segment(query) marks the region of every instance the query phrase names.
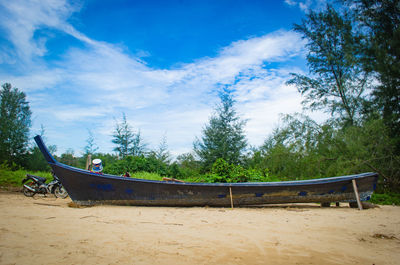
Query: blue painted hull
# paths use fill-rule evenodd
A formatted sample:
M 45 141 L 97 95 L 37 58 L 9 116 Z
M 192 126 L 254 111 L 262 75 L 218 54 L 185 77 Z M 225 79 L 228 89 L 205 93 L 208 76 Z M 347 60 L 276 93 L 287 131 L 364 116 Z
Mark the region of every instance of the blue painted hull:
M 356 179 L 360 199 L 364 201 L 369 199 L 376 187 L 378 174 L 374 173 L 364 173 L 355 175 L 311 180 L 279 182 L 239 183 L 190 183 L 155 181 L 121 177 L 110 175 L 100 175 L 84 170 L 71 167 L 57 162 L 50 154 L 39 136 L 35 136 L 35 140 L 50 166 L 58 177 L 73 201 L 83 205 L 102 204 L 159 206 L 231 206 L 231 192 L 233 205 L 254 205 L 261 204 L 323 202 L 356 202 L 351 180 Z

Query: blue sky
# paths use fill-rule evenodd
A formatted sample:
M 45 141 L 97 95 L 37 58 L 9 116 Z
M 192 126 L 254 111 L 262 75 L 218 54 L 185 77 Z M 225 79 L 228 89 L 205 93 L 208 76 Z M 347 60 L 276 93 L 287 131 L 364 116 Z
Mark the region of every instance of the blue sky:
M 48 144 L 57 144 L 59 154 L 72 147 L 76 155 L 80 155 L 85 145 L 89 129 L 94 133 L 95 141 L 102 152 L 111 152 L 113 147 L 111 141 L 116 122 L 120 120 L 124 112 L 134 131 L 139 131 L 150 148 L 156 148 L 165 136 L 171 154 L 176 155 L 191 151 L 195 137 L 200 137 L 202 128 L 208 121 L 218 100 L 217 94 L 220 89 L 227 87 L 233 90 L 237 110 L 241 117 L 248 120 L 245 129 L 249 144 L 258 147 L 279 123 L 279 113 L 301 112 L 301 98 L 295 87 L 284 85 L 291 72 L 307 72 L 305 58 L 304 42 L 299 35 L 291 30 L 293 23 L 299 23 L 308 8 L 322 8 L 324 0 L 246 1 L 152 1 L 104 0 L 100 1 L 34 0 L 0 0 L 0 84 L 8 82 L 26 93 L 33 113 L 32 136 L 40 131 L 43 124 Z M 321 113 L 313 113 L 316 119 L 323 117 Z

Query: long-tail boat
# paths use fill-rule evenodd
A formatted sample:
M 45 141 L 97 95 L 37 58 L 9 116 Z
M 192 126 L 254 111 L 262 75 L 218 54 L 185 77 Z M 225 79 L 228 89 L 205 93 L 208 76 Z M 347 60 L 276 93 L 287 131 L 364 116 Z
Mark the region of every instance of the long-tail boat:
M 155 206 L 232 206 L 292 203 L 308 203 L 313 202 L 325 204 L 332 202 L 346 202 L 353 203 L 369 200 L 377 185 L 378 173 L 364 173 L 353 175 L 306 180 L 274 182 L 215 183 L 196 183 L 172 181 L 160 181 L 129 178 L 105 174 L 99 174 L 66 165 L 59 162 L 51 155 L 40 136 L 35 136 L 35 140 L 44 157 L 67 191 L 71 199 L 76 203 L 82 205 L 105 204 Z

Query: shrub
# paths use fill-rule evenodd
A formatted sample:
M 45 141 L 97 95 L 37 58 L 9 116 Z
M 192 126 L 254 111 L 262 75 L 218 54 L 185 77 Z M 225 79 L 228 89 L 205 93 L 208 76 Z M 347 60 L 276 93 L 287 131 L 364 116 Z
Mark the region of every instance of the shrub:
M 251 182 L 259 182 L 270 181 L 275 178 L 270 178 L 269 173 L 267 169 L 263 171 L 258 169 L 250 168 L 252 169 L 245 169 L 241 166 L 227 163 L 225 160 L 220 158 L 213 164 L 212 169 L 210 173 L 205 175 L 203 181 L 210 183 L 215 183 L 220 182 L 224 183 Z
M 159 160 L 152 156 L 148 157 L 140 156 L 128 156 L 111 164 L 105 165 L 104 172 L 109 174 L 118 175 L 124 174 L 126 172 L 134 173 L 139 172 L 144 172 L 155 173 L 161 176 L 170 176 L 176 178 L 182 177 L 182 173 L 180 171 L 179 167 L 175 164 L 169 165 Z
M 386 194 L 373 193 L 372 197 L 371 198 L 371 202 L 376 204 L 387 205 L 400 205 L 400 194 L 398 193 L 384 193 Z

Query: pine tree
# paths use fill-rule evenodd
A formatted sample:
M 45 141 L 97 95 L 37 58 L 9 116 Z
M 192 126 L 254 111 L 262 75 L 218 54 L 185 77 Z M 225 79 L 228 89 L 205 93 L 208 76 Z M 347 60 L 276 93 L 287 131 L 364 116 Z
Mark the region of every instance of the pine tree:
M 132 129 L 128 122 L 127 122 L 125 113 L 123 113 L 123 118 L 121 123 L 117 122 L 113 136 L 112 142 L 117 146 L 112 150 L 118 152 L 119 156 L 123 158 L 129 155 L 139 156 L 144 154 L 146 150 L 146 145 L 143 141 L 141 135 L 140 130 L 136 134 Z
M 130 155 L 137 156 L 141 156 L 146 154 L 147 146 L 147 145 L 144 141 L 141 135 L 141 131 L 139 129 L 137 133 L 134 133 L 132 144 L 129 148 L 128 151 Z
M 215 114 L 209 119 L 209 124 L 205 126 L 202 132 L 203 134 L 201 140 L 196 139 L 194 143 L 194 150 L 200 159 L 203 165 L 203 169 L 210 170 L 213 164 L 218 158 L 222 158 L 229 163 L 234 164 L 238 164 L 242 162 L 242 152 L 246 149 L 247 145 L 243 127 L 245 126 L 246 121 L 240 120 L 234 107 L 234 101 L 230 90 L 224 90 L 219 96 L 221 103 L 216 107 Z
M 95 141 L 94 136 L 91 130 L 88 129 L 88 137 L 86 141 L 87 144 L 86 145 L 84 148 L 85 155 L 92 154 L 93 154 L 100 148 L 96 145 Z
M 169 164 L 171 161 L 171 155 L 169 151 L 168 150 L 167 140 L 165 135 L 164 135 L 157 149 L 151 152 L 150 155 L 155 157 L 158 160 L 163 163 Z

